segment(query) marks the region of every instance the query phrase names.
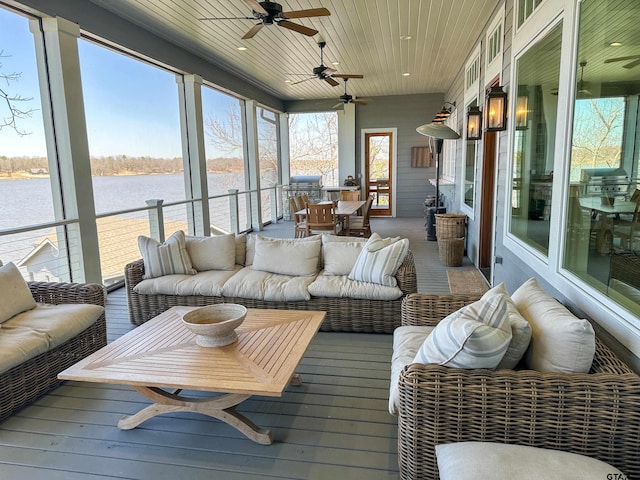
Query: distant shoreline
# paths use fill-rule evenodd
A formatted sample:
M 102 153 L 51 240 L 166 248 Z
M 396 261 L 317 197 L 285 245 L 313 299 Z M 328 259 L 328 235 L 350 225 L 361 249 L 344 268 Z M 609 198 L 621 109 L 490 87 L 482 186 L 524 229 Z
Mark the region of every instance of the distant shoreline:
M 9 181 L 14 180 L 37 179 L 50 178 L 50 174 L 34 174 L 23 171 L 15 172 L 12 175 L 0 174 L 0 181 L 5 180 Z M 92 175 L 95 177 L 107 177 L 130 176 L 140 176 L 151 175 L 155 176 L 166 175 L 179 175 L 183 174 L 183 170 L 179 172 L 127 172 L 104 175 Z M 243 170 L 233 171 L 226 169 L 224 170 L 207 171 L 207 174 L 218 174 L 241 173 Z

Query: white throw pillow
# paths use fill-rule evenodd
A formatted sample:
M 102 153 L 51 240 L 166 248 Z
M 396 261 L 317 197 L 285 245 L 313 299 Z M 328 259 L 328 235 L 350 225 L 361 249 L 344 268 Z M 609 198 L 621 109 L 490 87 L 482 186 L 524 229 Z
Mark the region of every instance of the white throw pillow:
M 324 263 L 324 275 L 349 275 L 355 264 L 357 259 L 366 242 L 358 241 L 354 242 L 325 242 L 322 246 L 322 252 Z
M 241 234 L 235 234 L 235 263 L 238 265 L 245 265 L 246 261 L 247 240 L 247 236 L 246 232 Z
M 387 239 L 383 239 L 375 232 L 366 243 L 359 255 L 354 266 L 348 276 L 348 279 L 379 284 L 394 287 L 398 285 L 395 276 L 409 249 L 409 239 L 399 239 L 391 242 Z
M 506 352 L 512 337 L 505 297 L 499 293 L 485 300 L 479 300 L 458 310 L 439 322 L 424 342 L 414 359 L 414 363 L 433 364 L 464 369 L 487 368 L 493 369 L 497 367 Z
M 532 336 L 530 344 L 525 356 L 525 360 L 528 368 L 543 372 L 578 373 L 589 373 L 595 352 L 595 333 L 591 324 L 586 320 L 577 318 L 565 307 L 545 292 L 539 285 L 535 278 L 530 278 L 512 294 L 512 298 L 519 311 L 532 327 Z
M 234 270 L 236 259 L 236 242 L 234 234 L 226 234 L 207 237 L 186 237 L 186 248 L 193 267 L 196 271 L 223 270 Z
M 138 245 L 143 259 L 145 272 L 143 278 L 147 279 L 172 274 L 195 274 L 196 272 L 193 268 L 186 248 L 185 239 L 185 235 L 183 231 L 176 231 L 163 244 L 152 238 L 142 236 L 138 236 Z
M 493 296 L 500 294 L 504 295 L 506 303 L 512 335 L 512 339 L 508 348 L 504 356 L 497 369 L 514 369 L 523 357 L 529 345 L 531 338 L 531 327 L 527 321 L 520 313 L 509 295 L 504 283 L 501 283 L 485 293 L 481 298 L 485 300 Z
M 252 267 L 255 270 L 293 276 L 312 276 L 318 272 L 318 265 L 321 248 L 321 236 L 308 237 L 310 239 L 279 239 L 256 236 L 255 243 L 255 250 Z
M 23 278 L 18 268 L 11 262 L 0 267 L 0 324 L 8 320 L 18 314 L 36 307 L 36 303 L 27 284 Z

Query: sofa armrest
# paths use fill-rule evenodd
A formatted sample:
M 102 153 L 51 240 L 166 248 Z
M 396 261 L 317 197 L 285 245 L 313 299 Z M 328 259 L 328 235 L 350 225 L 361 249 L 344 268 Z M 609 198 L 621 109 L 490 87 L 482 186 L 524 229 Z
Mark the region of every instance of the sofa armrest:
M 106 296 L 105 289 L 102 285 L 94 283 L 32 282 L 27 282 L 35 301 L 40 303 L 57 304 L 71 304 L 76 303 L 93 304 L 105 307 Z
M 563 450 L 596 458 L 611 464 L 623 471 L 630 478 L 640 478 L 640 377 L 633 373 L 621 374 L 598 373 L 594 374 L 567 374 L 504 370 L 495 371 L 484 369 L 469 370 L 450 368 L 434 365 L 410 364 L 402 371 L 399 381 L 398 436 L 401 479 L 438 478 L 435 446 L 439 444 L 466 441 L 484 441 L 516 444 Z
M 424 294 L 415 293 L 405 297 L 402 302 L 401 311 L 401 317 L 402 325 L 425 326 L 434 326 L 442 319 L 461 308 L 480 299 L 479 295 L 468 295 L 456 294 L 446 295 Z
M 396 274 L 396 278 L 398 283 L 398 287 L 400 288 L 404 295 L 406 295 L 417 292 L 417 278 L 414 258 L 412 252 L 409 250 L 398 270 Z

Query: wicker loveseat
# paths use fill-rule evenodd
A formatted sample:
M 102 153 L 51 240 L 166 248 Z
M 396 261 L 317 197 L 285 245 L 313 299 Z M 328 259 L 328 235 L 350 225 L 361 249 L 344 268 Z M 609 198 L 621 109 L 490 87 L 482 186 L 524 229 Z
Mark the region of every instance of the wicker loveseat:
M 629 478 L 640 478 L 640 378 L 596 337 L 596 351 L 590 374 L 543 373 L 530 370 L 467 370 L 434 365 L 412 364 L 405 367 L 399 378 L 398 426 L 398 444 L 400 479 L 439 479 L 435 445 L 466 441 L 500 442 L 567 451 L 599 459 L 620 469 Z M 402 301 L 402 325 L 433 325 L 452 312 L 478 299 L 474 296 L 412 294 Z
M 107 344 L 106 329 L 106 319 L 103 312 L 93 324 L 63 343 L 47 351 L 33 357 L 10 369 L 0 373 L 0 422 L 61 383 L 57 376 L 61 371 Z M 94 284 L 35 282 L 27 282 L 35 301 L 42 304 L 58 305 L 63 304 L 90 304 L 105 307 L 105 293 L 102 285 Z
M 391 333 L 400 325 L 400 311 L 402 298 L 417 291 L 417 283 L 414 259 L 410 250 L 406 255 L 395 276 L 398 288 L 402 291 L 402 296 L 393 300 L 366 299 L 349 297 L 331 297 L 313 296 L 308 300 L 279 301 L 263 300 L 233 296 L 224 296 L 161 294 L 142 294 L 137 292 L 135 287 L 144 279 L 144 263 L 142 259 L 133 262 L 125 266 L 125 280 L 130 320 L 135 325 L 139 325 L 174 306 L 202 306 L 225 302 L 238 303 L 250 308 L 311 310 L 325 311 L 326 315 L 320 330 L 329 331 L 341 331 Z

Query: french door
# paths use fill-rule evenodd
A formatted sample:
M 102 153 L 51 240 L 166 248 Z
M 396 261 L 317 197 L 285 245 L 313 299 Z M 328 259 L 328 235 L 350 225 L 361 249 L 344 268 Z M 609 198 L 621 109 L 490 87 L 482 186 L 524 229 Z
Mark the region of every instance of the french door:
M 365 195 L 374 195 L 370 216 L 391 216 L 393 211 L 393 157 L 394 148 L 393 141 L 393 132 L 366 132 L 364 137 L 365 169 Z

